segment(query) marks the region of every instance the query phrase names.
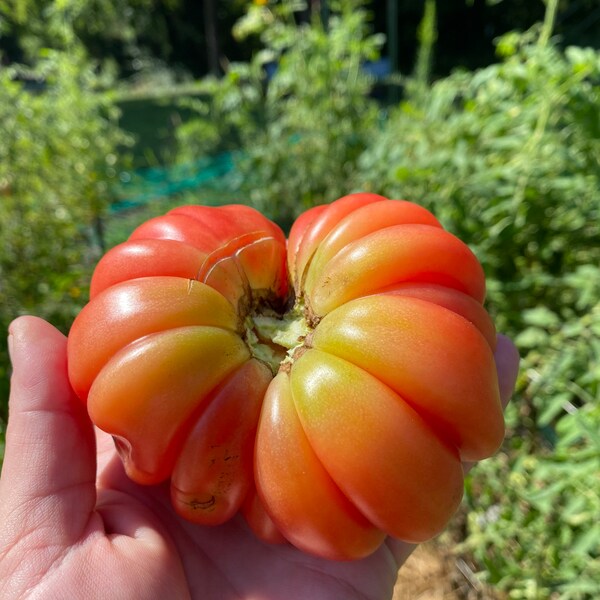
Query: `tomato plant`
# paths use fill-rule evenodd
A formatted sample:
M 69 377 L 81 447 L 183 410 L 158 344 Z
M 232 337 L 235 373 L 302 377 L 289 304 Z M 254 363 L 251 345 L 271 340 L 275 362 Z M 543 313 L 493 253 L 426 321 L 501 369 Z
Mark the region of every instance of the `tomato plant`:
M 169 479 L 173 506 L 183 517 L 200 524 L 219 524 L 241 512 L 257 535 L 269 541 L 286 540 L 305 551 L 336 559 L 355 559 L 372 553 L 387 535 L 418 543 L 440 532 L 456 509 L 463 493 L 462 461 L 486 458 L 499 447 L 505 432 L 494 362 L 495 328 L 483 305 L 485 285 L 482 267 L 467 246 L 444 229 L 431 213 L 417 205 L 362 192 L 307 211 L 296 220 L 286 241 L 283 231 L 258 212 L 241 204 L 219 207 L 185 206 L 146 222 L 100 260 L 92 277 L 90 300 L 73 323 L 68 342 L 70 380 L 95 424 L 113 436 L 129 477 L 140 484 L 157 484 Z

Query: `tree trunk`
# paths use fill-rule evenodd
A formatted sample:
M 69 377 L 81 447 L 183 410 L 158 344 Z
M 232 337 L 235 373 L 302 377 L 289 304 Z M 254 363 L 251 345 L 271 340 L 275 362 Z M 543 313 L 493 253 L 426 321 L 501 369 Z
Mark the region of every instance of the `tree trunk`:
M 216 75 L 220 74 L 220 56 L 217 21 L 216 10 L 216 0 L 204 0 L 204 10 L 205 32 L 206 41 L 208 66 L 211 74 Z

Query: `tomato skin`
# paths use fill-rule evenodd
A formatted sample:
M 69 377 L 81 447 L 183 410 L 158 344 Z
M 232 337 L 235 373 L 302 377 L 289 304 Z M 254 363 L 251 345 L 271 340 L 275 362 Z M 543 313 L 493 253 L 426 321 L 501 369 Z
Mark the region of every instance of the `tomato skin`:
M 407 403 L 375 377 L 351 363 L 323 351 L 311 348 L 292 367 L 290 385 L 295 407 L 303 429 L 318 459 L 346 497 L 375 525 L 393 536 L 412 542 L 420 542 L 432 537 L 456 510 L 462 496 L 462 469 L 455 449 L 445 445 Z M 418 512 L 410 509 L 419 504 Z
M 318 246 L 311 261 L 310 268 L 312 272 L 320 272 L 328 261 L 347 245 L 370 234 L 389 227 L 401 225 L 419 224 L 442 228 L 437 219 L 429 211 L 418 205 L 405 201 L 391 201 L 377 197 L 368 196 L 360 206 L 339 220 Z
M 285 245 L 285 237 L 280 228 L 255 210 L 249 207 L 241 205 L 230 205 L 225 207 L 189 206 L 179 207 L 172 210 L 163 216 L 153 218 L 139 226 L 130 236 L 129 240 L 154 239 L 167 239 L 180 241 L 190 245 L 205 253 L 209 253 L 221 247 L 237 237 L 252 232 L 261 232 L 265 237 L 269 236 L 275 238 L 280 244 Z
M 128 475 L 137 482 L 147 484 L 159 483 L 169 477 L 185 436 L 192 424 L 191 420 L 206 401 L 211 391 L 232 372 L 250 358 L 248 348 L 235 333 L 217 327 L 192 326 L 172 329 L 144 336 L 117 352 L 103 368 L 95 379 L 88 396 L 88 412 L 96 425 L 121 440 L 122 455 Z
M 186 438 L 171 475 L 171 494 L 173 505 L 181 516 L 193 522 L 206 525 L 215 525 L 223 523 L 233 517 L 239 510 L 253 485 L 253 459 L 254 441 L 263 398 L 272 376 L 270 371 L 262 362 L 252 359 L 246 362 L 213 392 L 204 411 L 196 418 L 195 423 Z
M 171 210 L 168 214 L 189 216 L 201 226 L 201 237 L 204 238 L 208 235 L 212 236 L 212 245 L 208 248 L 211 250 L 249 232 L 260 232 L 275 239 L 281 244 L 285 246 L 285 235 L 277 225 L 249 206 L 237 204 L 217 207 L 195 206 L 183 206 Z
M 296 267 L 298 251 L 302 243 L 305 232 L 314 222 L 319 215 L 328 209 L 328 205 L 319 205 L 311 208 L 304 212 L 296 219 L 291 228 L 289 233 L 287 245 L 287 265 L 293 285 L 297 291 L 301 288 L 299 277 Z
M 323 316 L 335 308 L 355 298 L 374 293 L 395 284 L 407 281 L 440 284 L 470 295 L 479 302 L 484 301 L 485 289 L 482 268 L 470 250 L 454 236 L 437 227 L 418 224 L 410 224 L 384 228 L 348 244 L 320 269 L 310 269 L 304 288 L 310 308 L 316 315 Z
M 435 284 L 425 283 L 401 283 L 384 289 L 380 293 L 384 295 L 410 297 L 420 299 L 443 307 L 464 318 L 475 326 L 485 339 L 492 350 L 496 348 L 496 330 L 493 321 L 482 305 L 471 297 L 456 290 Z
M 178 207 L 161 216 L 149 220 L 134 230 L 127 243 L 120 247 L 121 253 L 125 253 L 136 243 L 143 245 L 163 243 L 162 249 L 148 257 L 137 276 L 180 275 L 205 282 L 212 277 L 219 281 L 215 288 L 222 292 L 237 310 L 241 310 L 252 301 L 246 296 L 268 293 L 277 298 L 286 298 L 288 293 L 288 280 L 286 270 L 286 239 L 280 228 L 254 209 L 241 205 L 230 205 L 222 207 L 190 206 Z M 115 265 L 119 271 L 138 268 L 125 259 L 119 265 Z M 115 270 L 109 265 L 100 269 L 104 273 Z
M 303 227 L 297 232 L 291 231 L 295 235 L 301 235 L 301 239 L 293 256 L 293 263 L 290 269 L 296 287 L 302 286 L 306 269 L 319 244 L 339 222 L 342 218 L 363 206 L 386 199 L 376 194 L 360 193 L 342 197 L 322 210 L 314 209 L 312 214 L 313 218 L 310 223 L 302 223 Z
M 464 318 L 441 306 L 415 298 L 398 296 L 378 295 L 352 301 L 332 312 L 323 319 L 315 331 L 310 342 L 313 347 L 348 361 L 370 373 L 393 390 L 438 429 L 457 450 L 463 460 L 478 460 L 495 452 L 503 439 L 504 429 L 496 372 L 492 351 L 479 330 Z
M 93 382 L 112 356 L 127 345 L 145 336 L 172 328 L 204 325 L 218 327 L 234 332 L 239 329 L 239 318 L 224 298 L 210 287 L 196 281 L 175 277 L 160 276 L 143 278 L 122 282 L 110 287 L 100 294 L 81 311 L 71 329 L 68 342 L 72 359 L 69 363 L 69 376 L 73 387 L 80 398 L 86 399 Z
M 240 511 L 253 533 L 261 540 L 267 543 L 274 544 L 284 544 L 288 542 L 267 512 L 255 488 L 253 488 L 248 492 Z
M 269 387 L 266 395 L 256 442 L 255 471 L 257 489 L 271 517 L 284 536 L 296 546 L 324 557 L 338 560 L 363 557 L 374 551 L 381 543 L 385 535 L 367 520 L 344 495 L 321 464 L 305 434 L 293 402 L 290 378 L 286 372 L 279 372 Z
M 99 293 L 115 284 L 143 277 L 157 275 L 179 277 L 187 279 L 196 279 L 199 267 L 206 258 L 206 254 L 190 245 L 174 240 L 152 239 L 143 239 L 136 241 L 128 241 L 112 248 L 103 256 L 94 271 L 90 285 L 90 299 L 95 298 Z
M 388 535 L 416 543 L 440 533 L 461 501 L 463 482 L 462 462 L 489 457 L 502 443 L 504 425 L 493 353 L 496 342 L 495 326 L 484 307 L 485 285 L 483 269 L 467 246 L 444 229 L 430 212 L 410 202 L 360 192 L 304 212 L 292 226 L 287 243 L 280 228 L 246 205 L 180 207 L 138 226 L 128 241 L 112 249 L 100 260 L 91 282 L 90 301 L 73 323 L 68 340 L 69 378 L 96 425 L 113 436 L 128 476 L 140 484 L 151 485 L 170 480 L 172 505 L 181 516 L 200 525 L 217 525 L 241 513 L 258 538 L 271 543 L 287 542 L 307 552 L 334 560 L 355 560 L 374 552 Z M 290 293 L 296 300 L 292 324 L 274 318 L 290 308 Z M 271 326 L 282 328 L 276 336 L 269 336 Z

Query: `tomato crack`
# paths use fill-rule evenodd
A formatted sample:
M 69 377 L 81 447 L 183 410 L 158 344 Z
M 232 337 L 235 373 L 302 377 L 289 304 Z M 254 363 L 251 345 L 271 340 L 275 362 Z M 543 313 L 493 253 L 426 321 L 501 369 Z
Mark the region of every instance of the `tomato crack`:
M 202 501 L 198 499 L 193 499 L 184 503 L 188 506 L 193 510 L 197 510 L 210 511 L 214 510 L 216 503 L 216 498 L 213 494 L 208 500 Z

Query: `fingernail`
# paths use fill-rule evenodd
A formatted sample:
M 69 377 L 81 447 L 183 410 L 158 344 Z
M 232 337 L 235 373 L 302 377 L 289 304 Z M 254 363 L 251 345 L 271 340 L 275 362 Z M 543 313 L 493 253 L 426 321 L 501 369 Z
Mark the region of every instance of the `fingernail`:
M 12 333 L 9 333 L 7 340 L 7 343 L 9 355 L 12 365 L 13 360 L 14 344 L 14 337 Z
M 16 319 L 12 322 L 11 322 L 8 328 L 8 332 L 7 343 L 9 355 L 11 363 L 14 368 L 14 363 L 17 358 L 18 360 L 19 346 L 19 340 L 21 332 L 19 331 L 20 325 L 19 319 Z

